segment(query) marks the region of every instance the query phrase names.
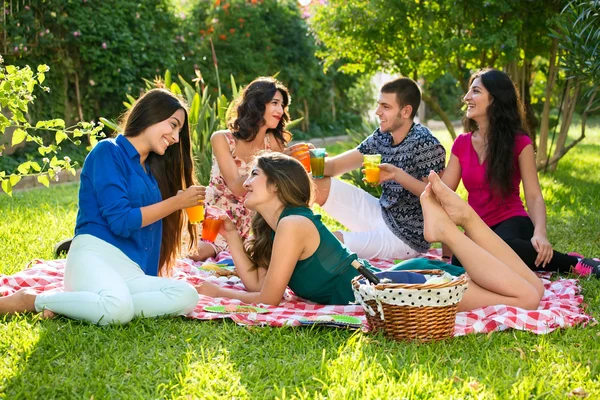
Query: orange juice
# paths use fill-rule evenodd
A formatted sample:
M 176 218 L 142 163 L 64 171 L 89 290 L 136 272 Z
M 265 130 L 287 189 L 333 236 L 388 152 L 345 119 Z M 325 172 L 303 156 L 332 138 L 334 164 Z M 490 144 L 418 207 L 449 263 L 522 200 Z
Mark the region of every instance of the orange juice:
M 187 208 L 185 210 L 187 214 L 190 224 L 196 225 L 202 222 L 204 218 L 204 206 L 203 204 L 199 204 L 199 205 Z
M 369 168 L 365 168 L 365 173 L 366 181 L 371 184 L 375 185 L 379 184 L 380 174 L 380 169 L 377 167 L 367 167 Z
M 210 242 L 214 242 L 218 234 L 220 228 L 223 222 L 218 216 L 206 215 L 202 225 L 202 239 Z
M 301 162 L 307 172 L 311 172 L 309 149 L 308 145 L 302 145 L 304 146 L 300 146 L 290 155 L 294 158 Z

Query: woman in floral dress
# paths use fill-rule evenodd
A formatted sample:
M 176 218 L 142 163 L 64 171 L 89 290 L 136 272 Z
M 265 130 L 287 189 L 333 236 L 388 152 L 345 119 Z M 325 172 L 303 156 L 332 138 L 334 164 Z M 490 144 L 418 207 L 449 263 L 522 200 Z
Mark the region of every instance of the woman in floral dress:
M 250 172 L 249 165 L 256 155 L 264 150 L 283 152 L 292 135 L 284 129 L 289 119 L 288 108 L 290 101 L 288 89 L 278 81 L 269 77 L 261 77 L 256 79 L 247 86 L 238 100 L 236 111 L 228 122 L 228 130 L 218 131 L 211 136 L 211 143 L 213 151 L 211 177 L 206 193 L 206 206 L 215 206 L 225 211 L 234 223 L 240 236 L 244 241 L 249 237 L 252 214 L 244 205 L 246 190 L 243 185 Z M 205 260 L 228 248 L 224 238 L 219 235 L 214 243 L 200 242 L 196 253 L 189 256 L 195 260 Z

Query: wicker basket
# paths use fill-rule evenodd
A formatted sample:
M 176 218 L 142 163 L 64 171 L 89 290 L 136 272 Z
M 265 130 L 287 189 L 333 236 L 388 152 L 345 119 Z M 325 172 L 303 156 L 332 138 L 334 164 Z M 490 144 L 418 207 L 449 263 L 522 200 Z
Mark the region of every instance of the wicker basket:
M 374 285 L 366 283 L 360 275 L 351 280 L 357 302 L 361 304 L 365 310 L 367 321 L 373 332 L 383 331 L 386 336 L 393 339 L 426 342 L 448 338 L 453 335 L 458 302 L 460 301 L 467 287 L 467 278 L 465 274 L 449 282 L 426 284 L 414 284 L 392 283 Z M 410 272 L 427 275 L 443 275 L 445 271 L 437 270 L 408 270 L 402 272 Z

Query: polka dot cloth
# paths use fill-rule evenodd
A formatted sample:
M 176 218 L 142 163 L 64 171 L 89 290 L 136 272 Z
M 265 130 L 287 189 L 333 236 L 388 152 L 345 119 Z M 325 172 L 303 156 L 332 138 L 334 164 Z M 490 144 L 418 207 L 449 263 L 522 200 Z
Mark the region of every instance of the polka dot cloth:
M 437 306 L 441 307 L 456 304 L 461 300 L 467 288 L 467 283 L 442 288 L 424 289 L 419 288 L 421 284 L 414 284 L 415 288 L 397 289 L 390 289 L 376 290 L 374 285 L 361 284 L 358 289 L 354 288 L 355 297 L 358 303 L 371 315 L 375 315 L 375 311 L 364 302 L 371 300 L 375 300 L 381 309 L 381 303 L 403 306 L 421 307 L 428 306 Z M 453 279 L 458 281 L 458 278 Z

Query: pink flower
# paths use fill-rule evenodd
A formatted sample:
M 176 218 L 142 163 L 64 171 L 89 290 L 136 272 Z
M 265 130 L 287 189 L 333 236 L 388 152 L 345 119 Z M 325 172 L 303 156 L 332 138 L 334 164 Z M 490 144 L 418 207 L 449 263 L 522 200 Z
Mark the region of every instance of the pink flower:
M 19 51 L 19 47 L 17 46 L 15 46 L 13 50 L 14 52 L 18 52 Z
M 49 33 L 49 29 L 46 29 L 45 32 L 47 35 Z
M 44 36 L 44 32 L 42 31 L 43 32 L 39 32 L 39 36 L 42 37 Z
M 102 48 L 105 49 L 107 49 L 107 45 L 106 42 L 103 42 L 102 44 Z
M 30 10 L 30 8 L 27 4 L 24 8 L 26 9 L 24 10 Z

